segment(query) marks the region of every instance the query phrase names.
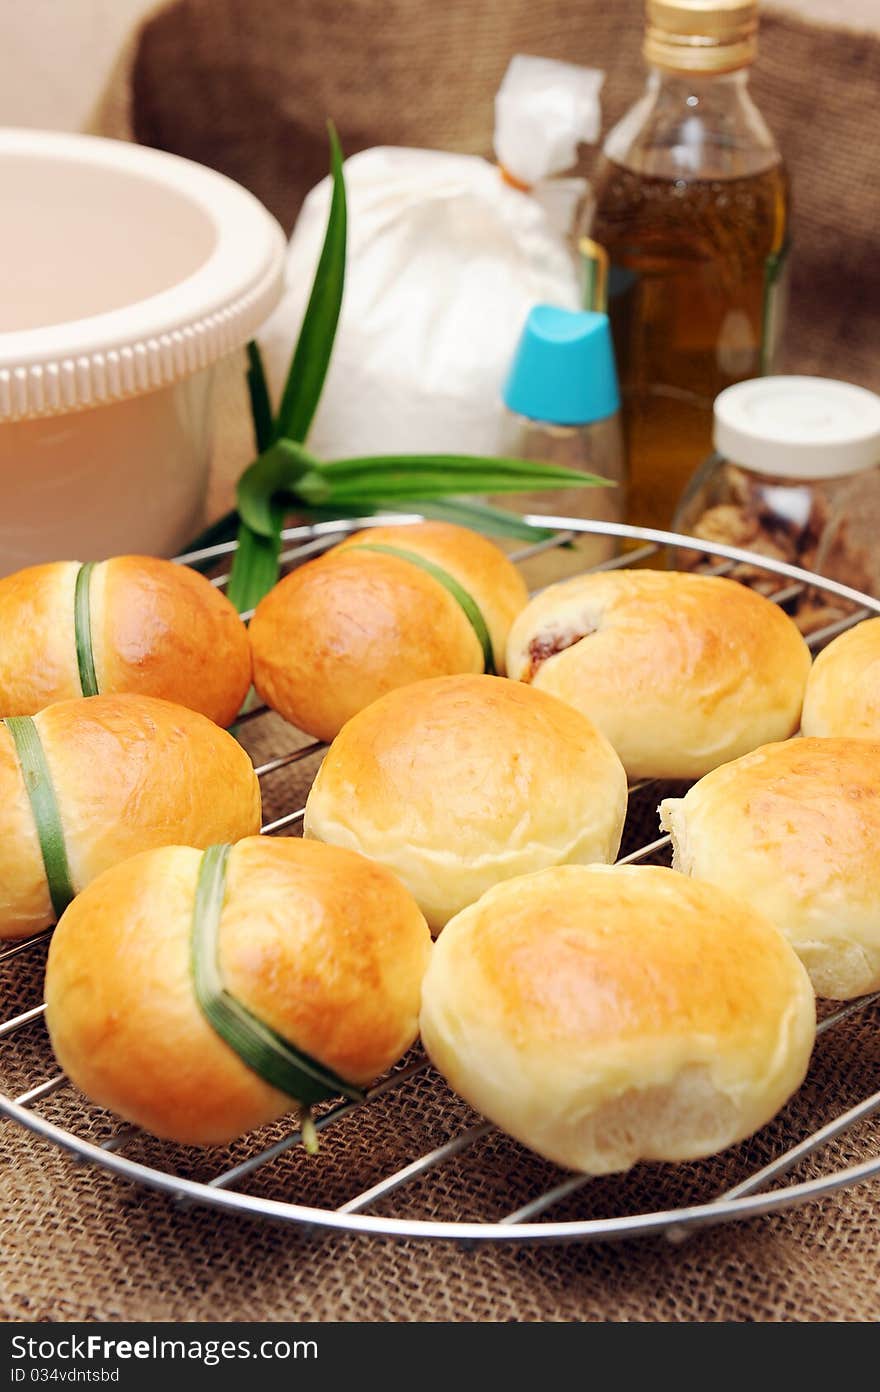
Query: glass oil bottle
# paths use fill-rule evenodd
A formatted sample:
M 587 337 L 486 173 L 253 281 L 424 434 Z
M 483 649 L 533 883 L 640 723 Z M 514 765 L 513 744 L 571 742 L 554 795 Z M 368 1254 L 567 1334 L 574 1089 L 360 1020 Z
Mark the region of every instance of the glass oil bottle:
M 622 394 L 622 413 L 629 474 L 628 522 L 668 528 L 678 499 L 695 467 L 711 448 L 713 400 L 731 383 L 773 371 L 783 318 L 789 211 L 788 178 L 775 142 L 747 91 L 748 68 L 756 53 L 757 7 L 753 0 L 648 0 L 644 53 L 650 69 L 645 93 L 608 135 L 593 180 L 593 215 L 589 236 L 606 249 L 610 262 L 608 306 Z

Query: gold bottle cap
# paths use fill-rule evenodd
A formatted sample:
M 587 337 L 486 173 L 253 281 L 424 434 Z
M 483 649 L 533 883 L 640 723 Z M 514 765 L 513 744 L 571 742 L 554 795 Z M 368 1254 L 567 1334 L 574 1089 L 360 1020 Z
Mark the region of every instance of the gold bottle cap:
M 648 63 L 673 71 L 709 73 L 724 73 L 746 66 L 755 59 L 757 48 L 758 0 L 646 0 L 646 33 L 642 52 Z

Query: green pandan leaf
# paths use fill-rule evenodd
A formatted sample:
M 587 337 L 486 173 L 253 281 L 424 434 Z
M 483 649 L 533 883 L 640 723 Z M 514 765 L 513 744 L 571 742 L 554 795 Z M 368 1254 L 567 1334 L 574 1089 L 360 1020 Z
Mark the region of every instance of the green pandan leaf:
M 559 487 L 577 487 L 614 486 L 609 479 L 565 466 L 514 457 L 447 454 L 408 454 L 380 455 L 320 462 L 315 466 L 322 478 L 339 490 L 348 490 L 361 496 L 370 496 L 387 482 L 386 496 L 404 496 L 404 488 L 410 496 L 416 496 L 415 487 L 409 487 L 413 479 L 423 479 L 426 485 L 423 496 L 429 496 L 436 490 L 446 493 L 483 491 L 489 479 L 492 491 L 537 491 Z
M 359 545 L 358 550 L 383 553 L 402 559 L 427 573 L 448 591 L 459 606 L 473 629 L 483 654 L 484 672 L 490 675 L 496 674 L 492 644 L 489 629 L 481 610 L 471 594 L 447 571 L 429 559 L 406 548 L 384 543 L 365 543 Z
M 31 807 L 52 906 L 57 920 L 76 895 L 67 855 L 65 839 L 53 781 L 37 727 L 32 717 L 19 717 L 6 717 L 4 721 L 12 737 L 21 770 L 24 785 Z
M 197 1002 L 211 1027 L 251 1070 L 272 1087 L 305 1106 L 339 1095 L 355 1100 L 363 1100 L 362 1091 L 298 1048 L 295 1044 L 278 1033 L 226 989 L 221 974 L 219 960 L 219 929 L 226 887 L 226 871 L 231 845 L 216 845 L 204 850 L 200 864 L 191 924 L 191 972 Z
M 535 543 L 556 537 L 557 531 L 529 523 L 516 513 L 478 502 L 444 498 L 434 499 L 389 500 L 385 499 L 352 499 L 343 507 L 313 507 L 300 502 L 296 508 L 298 517 L 315 523 L 373 516 L 378 513 L 395 513 L 454 523 L 488 535 Z
M 384 499 L 368 500 L 351 500 L 343 509 L 311 509 L 323 519 L 370 515 L 375 512 L 394 512 L 415 513 L 429 520 L 444 521 L 467 527 L 490 536 L 499 536 L 530 543 L 551 539 L 557 534 L 554 530 L 530 524 L 517 514 L 475 500 L 454 498 L 431 499 L 413 498 L 405 501 Z
M 261 536 L 244 523 L 239 526 L 236 550 L 227 590 L 228 597 L 240 613 L 250 612 L 276 583 L 280 569 L 281 535 L 284 519 L 284 509 L 279 503 L 271 503 L 272 536 Z
M 285 438 L 281 438 L 271 445 L 242 475 L 237 486 L 237 498 L 239 513 L 243 522 L 259 536 L 270 537 L 274 536 L 273 499 L 280 502 L 287 498 L 295 500 L 297 483 L 309 470 L 314 471 L 319 462 L 303 446 Z
M 257 468 L 273 442 L 299 443 L 305 439 L 319 401 L 333 347 L 343 294 L 347 237 L 347 213 L 342 154 L 334 126 L 328 122 L 333 190 L 327 229 L 308 304 L 290 366 L 277 418 L 272 420 L 261 355 L 256 345 L 249 352 L 248 381 L 259 457 L 253 468 Z M 285 490 L 267 487 L 259 493 L 252 480 L 247 494 L 261 529 L 253 529 L 243 517 L 238 530 L 238 540 L 227 594 L 241 611 L 251 610 L 278 580 L 284 508 L 272 495 Z M 279 466 L 274 463 L 262 467 L 270 473 Z
M 297 481 L 291 492 L 311 506 L 338 506 L 373 497 L 397 501 L 419 498 L 426 499 L 472 493 L 479 494 L 520 493 L 526 490 L 541 491 L 563 486 L 593 486 L 593 476 L 570 471 L 549 477 L 539 471 L 541 466 L 531 464 L 517 473 L 505 467 L 512 461 L 473 458 L 468 460 L 468 468 L 448 472 L 429 461 L 424 465 L 417 458 L 398 469 L 384 461 L 374 464 L 366 461 L 359 473 L 335 475 L 326 464 L 308 469 Z
M 327 229 L 309 300 L 290 367 L 275 425 L 275 438 L 285 437 L 300 443 L 305 440 L 319 402 L 331 356 L 343 297 L 347 239 L 347 213 L 342 152 L 332 121 L 328 126 L 331 149 L 331 172 L 333 188 Z
M 247 344 L 248 367 L 247 380 L 257 450 L 261 453 L 269 447 L 274 437 L 274 426 L 268 389 L 261 352 L 257 343 L 252 341 Z
M 74 632 L 78 671 L 82 696 L 87 697 L 99 695 L 99 687 L 95 667 L 91 626 L 90 588 L 91 578 L 95 563 L 89 562 L 80 566 L 75 583 L 74 614 Z
M 518 492 L 564 486 L 591 486 L 608 482 L 591 475 L 567 468 L 517 459 L 442 455 L 420 456 L 393 456 L 322 462 L 296 442 L 280 438 L 245 471 L 238 485 L 238 506 L 243 521 L 260 536 L 272 536 L 271 500 L 315 508 L 354 507 L 368 503 L 437 498 L 469 493 Z

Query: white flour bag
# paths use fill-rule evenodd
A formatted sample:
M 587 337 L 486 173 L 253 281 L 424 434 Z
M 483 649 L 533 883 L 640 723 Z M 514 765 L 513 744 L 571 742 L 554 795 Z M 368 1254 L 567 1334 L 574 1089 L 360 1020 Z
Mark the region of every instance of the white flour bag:
M 599 138 L 601 72 L 522 55 L 513 60 L 496 98 L 495 165 L 479 157 L 405 148 L 373 148 L 353 156 L 344 163 L 349 216 L 346 282 L 339 329 L 323 394 L 309 437 L 309 446 L 321 457 L 413 452 L 500 453 L 504 411 L 499 392 L 528 310 L 538 301 L 576 309 L 580 303 L 579 279 L 570 241 L 571 222 L 585 186 L 582 180 L 550 178 L 575 163 L 578 143 Z M 307 196 L 289 245 L 285 296 L 260 335 L 271 392 L 278 399 L 305 309 L 330 210 L 331 181 L 327 177 Z

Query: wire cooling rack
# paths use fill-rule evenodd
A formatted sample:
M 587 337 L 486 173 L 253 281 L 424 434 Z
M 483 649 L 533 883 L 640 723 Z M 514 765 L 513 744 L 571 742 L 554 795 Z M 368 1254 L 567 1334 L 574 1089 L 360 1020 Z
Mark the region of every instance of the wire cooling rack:
M 99 1110 L 57 1103 L 74 1090 L 55 1063 L 43 1023 L 44 1004 L 38 1002 L 0 1023 L 0 1113 L 81 1160 L 97 1164 L 122 1179 L 146 1185 L 183 1204 L 195 1203 L 314 1228 L 410 1239 L 448 1239 L 463 1243 L 595 1241 L 661 1234 L 676 1242 L 698 1227 L 776 1212 L 880 1176 L 880 1146 L 872 1127 L 865 1159 L 842 1165 L 840 1139 L 858 1135 L 880 1109 L 880 1090 L 862 1097 L 798 1137 L 776 1121 L 732 1152 L 742 1179 L 719 1189 L 711 1160 L 686 1167 L 697 1180 L 694 1199 L 669 1205 L 663 1192 L 681 1192 L 672 1179 L 682 1166 L 656 1166 L 653 1189 L 660 1203 L 629 1202 L 626 1212 L 615 1211 L 615 1194 L 627 1185 L 566 1173 L 542 1162 L 462 1107 L 463 1123 L 448 1137 L 452 1098 L 418 1050 L 369 1091 L 365 1101 L 333 1104 L 316 1119 L 323 1150 L 317 1159 L 305 1156 L 298 1131 L 279 1127 L 247 1137 L 220 1169 L 204 1178 L 205 1154 L 157 1142 Z M 584 536 L 606 538 L 605 546 L 618 552 L 590 569 L 608 570 L 645 562 L 675 565 L 677 553 L 686 551 L 705 573 L 756 576 L 775 588 L 769 597 L 785 607 L 819 595 L 839 615 L 808 636 L 815 651 L 840 632 L 880 610 L 880 600 L 798 568 L 735 548 L 660 531 L 559 516 L 529 515 L 525 521 L 553 529 L 553 536 L 512 554 L 517 563 Z M 334 1141 L 345 1129 L 364 1125 L 364 1110 L 392 1104 L 401 1117 L 428 1079 L 429 1097 L 444 1112 L 435 1125 L 423 1091 L 419 1096 L 419 1123 L 405 1141 L 412 1149 L 340 1202 L 338 1172 L 324 1195 L 299 1203 L 288 1198 L 300 1185 L 297 1163 L 309 1165 L 307 1189 L 320 1188 L 322 1159 L 331 1165 Z M 421 520 L 395 515 L 287 528 L 282 561 L 288 569 L 323 551 L 357 528 Z M 462 1193 L 468 1190 L 467 1165 L 479 1165 L 493 1139 L 505 1146 L 502 1173 L 524 1177 L 505 1192 L 490 1186 L 492 1213 L 473 1215 L 473 1201 L 458 1203 L 447 1172 L 456 1166 Z M 879 1003 L 880 991 L 830 1011 L 819 1023 L 814 1059 Z M 47 941 L 50 931 L 0 949 L 0 1001 L 9 996 L 10 976 Z M 22 1092 L 7 1086 L 3 1050 L 28 1035 L 29 1084 Z M 324 746 L 311 742 L 271 758 L 256 767 L 261 778 L 321 752 Z M 668 855 L 668 835 L 640 844 L 617 863 L 655 862 Z M 262 826 L 263 835 L 298 831 L 304 809 L 295 807 Z M 184 563 L 222 562 L 235 548 L 230 542 L 177 558 Z M 630 788 L 631 802 L 644 790 L 657 802 L 666 790 L 658 781 L 644 780 Z M 808 1159 L 814 1173 L 798 1182 L 781 1182 Z M 446 1175 L 445 1208 L 432 1202 L 431 1193 Z M 250 711 L 242 720 L 253 723 L 268 716 L 265 707 Z M 584 1196 L 600 1191 L 599 1217 Z M 133 1158 L 140 1142 L 146 1143 L 146 1159 Z M 837 1162 L 826 1162 L 833 1141 Z M 523 1183 L 535 1189 L 523 1201 Z M 571 571 L 584 568 L 575 554 Z

